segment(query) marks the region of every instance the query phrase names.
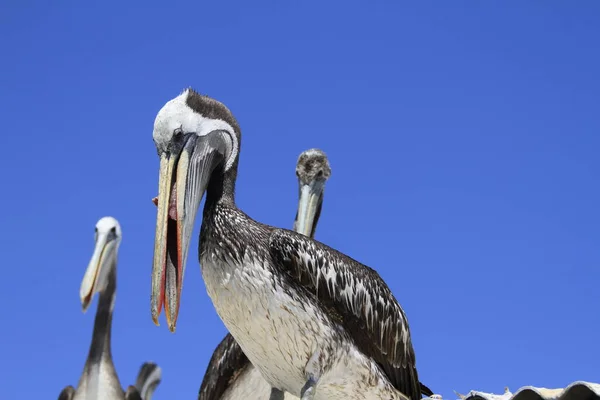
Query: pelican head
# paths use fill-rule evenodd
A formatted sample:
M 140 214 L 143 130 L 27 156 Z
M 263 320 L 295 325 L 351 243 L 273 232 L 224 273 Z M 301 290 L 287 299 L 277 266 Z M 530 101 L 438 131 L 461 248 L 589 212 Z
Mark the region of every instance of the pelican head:
M 90 304 L 95 293 L 103 292 L 108 287 L 109 276 L 117 261 L 117 255 L 122 236 L 120 225 L 118 221 L 112 217 L 104 217 L 97 222 L 95 232 L 95 246 L 93 254 L 82 281 L 80 291 L 80 297 L 84 313 Z
M 236 171 L 241 138 L 237 122 L 229 110 L 220 102 L 199 94 L 191 89 L 186 89 L 183 93 L 166 103 L 158 113 L 154 124 L 153 137 L 160 160 L 158 199 L 154 200 L 157 207 L 157 218 L 152 277 L 151 312 L 154 323 L 158 326 L 158 319 L 164 303 L 167 323 L 171 331 L 175 330 L 178 313 L 185 267 L 194 220 L 201 200 L 210 185 L 222 186 L 226 173 Z M 234 190 L 232 185 L 224 190 Z
M 296 170 L 296 174 L 298 178 L 300 196 L 296 220 L 294 226 L 294 230 L 307 236 L 313 237 L 320 214 L 323 200 L 325 184 L 331 174 L 331 169 L 326 154 L 318 149 L 309 149 L 300 154 L 297 164 Z

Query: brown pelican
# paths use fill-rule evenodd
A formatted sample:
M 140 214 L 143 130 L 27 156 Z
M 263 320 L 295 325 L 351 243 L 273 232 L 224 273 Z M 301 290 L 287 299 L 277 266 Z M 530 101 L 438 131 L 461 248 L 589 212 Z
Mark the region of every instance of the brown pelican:
M 155 119 L 153 137 L 160 159 L 158 207 L 152 282 L 151 313 L 156 325 L 163 305 L 170 331 L 175 331 L 183 278 L 193 224 L 201 199 L 206 191 L 199 246 L 201 268 L 207 291 L 220 318 L 250 361 L 273 388 L 307 399 L 419 399 L 421 393 L 408 323 L 404 312 L 388 287 L 374 270 L 327 246 L 296 232 L 272 227 L 256 222 L 236 207 L 234 196 L 240 150 L 241 134 L 236 120 L 227 107 L 219 102 L 188 89 L 162 107 Z
M 272 389 L 268 382 L 263 378 L 258 369 L 254 368 L 232 336 L 228 333 L 215 350 L 209 362 L 198 396 L 198 400 L 242 400 L 250 398 L 266 399 L 270 396 L 288 399 L 298 399 L 289 393 L 282 393 L 276 389 Z M 310 149 L 301 153 L 297 160 L 296 173 L 299 185 L 299 202 L 293 230 L 313 238 L 321 211 L 325 184 L 331 174 L 331 170 L 326 154 L 318 149 Z
M 96 223 L 95 240 L 95 248 L 90 262 L 84 276 L 80 290 L 80 297 L 84 313 L 89 306 L 95 293 L 99 293 L 99 300 L 95 320 L 92 341 L 84 369 L 76 389 L 70 385 L 64 388 L 59 396 L 59 400 L 149 400 L 161 379 L 161 370 L 159 366 L 153 363 L 144 363 L 139 371 L 136 386 L 129 386 L 124 393 L 119 380 L 113 362 L 111 352 L 111 333 L 112 315 L 116 294 L 116 269 L 118 250 L 122 237 L 120 225 L 117 220 L 111 217 L 104 217 Z

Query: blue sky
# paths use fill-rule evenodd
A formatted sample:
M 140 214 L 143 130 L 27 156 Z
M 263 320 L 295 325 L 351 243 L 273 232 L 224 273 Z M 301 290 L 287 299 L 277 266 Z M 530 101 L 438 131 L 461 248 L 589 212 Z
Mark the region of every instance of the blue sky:
M 113 327 L 113 355 L 123 387 L 133 382 L 142 361 L 155 360 L 164 370 L 155 399 L 195 399 L 211 352 L 226 332 L 205 291 L 197 259 L 198 219 L 190 253 L 176 334 L 152 324 L 150 313 L 150 278 L 156 211 L 150 200 L 157 194 L 158 159 L 151 136 L 155 115 L 164 103 L 189 85 L 226 103 L 240 121 L 243 138 L 237 193 L 238 206 L 257 220 L 281 227 L 292 227 L 298 197 L 294 166 L 299 152 L 315 146 L 327 152 L 333 169 L 316 238 L 380 271 L 409 316 L 421 380 L 448 399 L 472 389 L 498 392 L 526 385 L 562 387 L 576 380 L 598 381 L 600 309 L 600 205 L 599 32 L 600 3 L 591 1 L 467 2 L 244 2 L 174 2 L 168 7 L 153 3 L 105 1 L 88 6 L 76 1 L 10 1 L 0 5 L 0 64 L 3 153 L 0 162 L 3 171 L 1 249 L 4 258 L 0 294 L 4 309 L 0 339 L 2 398 L 56 398 L 64 385 L 78 383 L 91 339 L 96 300 L 84 316 L 78 297 L 79 286 L 93 249 L 93 229 L 97 219 L 108 214 L 121 220 L 123 235 L 118 268 L 118 290 Z

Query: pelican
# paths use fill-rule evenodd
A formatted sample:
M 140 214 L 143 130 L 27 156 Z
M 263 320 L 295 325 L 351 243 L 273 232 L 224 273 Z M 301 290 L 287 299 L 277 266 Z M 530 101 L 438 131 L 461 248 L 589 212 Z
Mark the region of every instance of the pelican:
M 199 253 L 202 274 L 208 294 L 221 320 L 250 361 L 272 387 L 305 400 L 362 399 L 419 400 L 421 392 L 408 323 L 404 312 L 388 287 L 374 270 L 332 248 L 296 232 L 265 225 L 253 220 L 236 206 L 234 193 L 240 153 L 241 133 L 236 119 L 224 104 L 187 88 L 183 93 L 166 103 L 156 115 L 153 136 L 160 160 L 158 206 L 152 277 L 151 314 L 156 325 L 164 304 L 167 325 L 172 332 L 176 329 L 183 278 L 193 225 L 200 202 L 206 192 L 200 236 Z M 276 391 L 270 398 L 281 398 Z
M 111 353 L 111 333 L 112 315 L 116 294 L 116 269 L 118 250 L 122 237 L 120 225 L 117 220 L 111 217 L 104 217 L 97 222 L 95 233 L 95 248 L 81 285 L 80 297 L 84 313 L 86 312 L 95 293 L 99 293 L 99 298 L 92 339 L 87 360 L 82 374 L 76 389 L 70 385 L 64 388 L 59 395 L 59 400 L 150 400 L 155 388 L 160 382 L 162 373 L 160 367 L 154 363 L 144 363 L 140 369 L 135 387 L 130 385 L 124 393 L 117 375 Z
M 260 371 L 252 365 L 232 336 L 228 333 L 215 350 L 209 362 L 199 393 L 198 400 L 242 400 L 250 398 L 267 399 L 271 396 L 287 399 L 299 399 L 288 393 L 283 393 L 269 385 L 267 381 L 260 375 Z M 299 187 L 299 202 L 294 225 L 294 230 L 307 236 L 314 237 L 322 206 L 325 184 L 331 174 L 331 169 L 326 154 L 318 149 L 310 149 L 301 153 L 297 161 L 296 171 Z

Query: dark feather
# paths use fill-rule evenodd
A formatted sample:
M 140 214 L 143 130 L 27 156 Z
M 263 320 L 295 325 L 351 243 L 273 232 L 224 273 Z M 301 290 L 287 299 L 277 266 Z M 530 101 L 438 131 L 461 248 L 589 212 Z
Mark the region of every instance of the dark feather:
M 73 386 L 69 385 L 63 389 L 59 395 L 58 400 L 69 400 L 73 399 L 75 392 L 75 390 Z
M 210 360 L 202 382 L 198 397 L 199 400 L 212 400 L 221 398 L 224 393 L 230 385 L 247 366 L 251 365 L 248 359 L 232 336 L 228 333 L 215 350 Z
M 428 397 L 432 396 L 435 393 L 425 385 L 420 382 L 421 394 Z

